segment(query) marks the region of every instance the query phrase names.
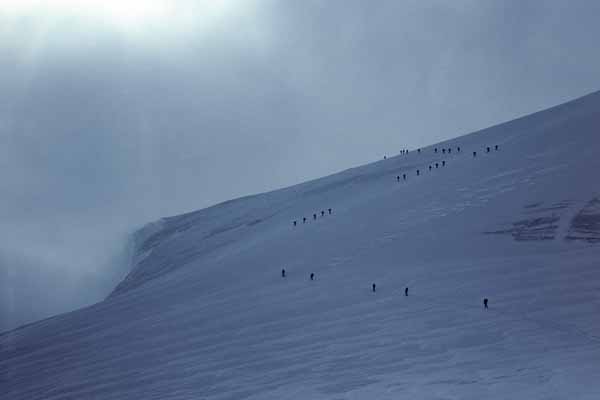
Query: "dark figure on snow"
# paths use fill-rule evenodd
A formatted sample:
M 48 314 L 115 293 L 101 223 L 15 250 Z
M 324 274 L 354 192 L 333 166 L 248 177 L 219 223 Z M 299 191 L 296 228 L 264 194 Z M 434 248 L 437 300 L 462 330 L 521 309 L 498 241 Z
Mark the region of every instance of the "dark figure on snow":
M 310 280 L 313 281 L 314 279 L 314 273 L 311 273 L 310 276 Z
M 408 287 L 406 287 L 405 290 L 404 294 L 405 292 L 405 296 L 408 296 Z
M 416 171 L 417 175 L 420 175 L 420 170 L 418 170 Z
M 306 217 L 303 217 L 303 223 L 306 223 Z
M 483 299 L 484 308 L 487 309 L 488 309 L 488 299 L 486 298 Z
M 421 151 L 421 149 L 416 150 L 418 151 L 419 154 Z
M 384 156 L 384 160 L 388 159 L 387 158 L 387 156 Z
M 406 174 L 403 174 L 403 179 L 406 180 Z
M 437 163 L 435 163 L 435 167 L 438 168 L 439 166 L 439 164 Z
M 437 153 L 438 151 L 437 147 L 436 149 L 435 147 L 434 152 Z
M 281 275 L 284 279 L 286 273 L 285 269 L 282 269 L 281 274 Z
M 486 150 L 487 153 L 491 152 L 490 151 L 490 147 L 487 147 Z
M 477 153 L 475 150 L 473 153 L 473 157 L 476 157 Z
M 313 219 L 317 220 L 315 219 L 317 219 L 317 214 L 313 214 Z
M 457 147 L 457 152 L 460 152 L 460 147 Z
M 332 213 L 332 209 L 330 208 L 329 207 L 328 211 L 331 216 Z
M 399 183 L 400 179 L 400 176 L 397 176 L 397 180 Z
M 442 149 L 442 153 L 445 154 L 446 150 L 447 149 Z
M 445 161 L 442 161 L 442 166 L 445 166 Z
M 324 216 L 325 215 L 325 211 L 321 211 L 321 216 Z
M 451 148 L 448 148 L 448 153 L 451 153 Z
M 432 170 L 432 166 L 430 164 L 429 169 L 430 172 Z
M 497 151 L 499 146 L 497 145 L 495 145 L 495 150 Z
M 293 221 L 293 225 L 296 226 L 297 225 L 297 221 Z
M 372 285 L 372 292 L 376 292 L 376 285 L 374 282 Z

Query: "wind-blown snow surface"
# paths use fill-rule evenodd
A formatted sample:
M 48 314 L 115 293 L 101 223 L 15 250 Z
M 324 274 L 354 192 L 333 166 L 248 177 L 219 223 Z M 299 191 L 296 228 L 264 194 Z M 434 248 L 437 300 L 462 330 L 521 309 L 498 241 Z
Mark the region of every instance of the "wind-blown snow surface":
M 32 324 L 0 336 L 0 398 L 5 399 L 369 399 L 600 398 L 600 185 L 600 94 L 593 94 L 565 105 L 447 142 L 275 192 L 234 200 L 198 212 L 160 220 L 137 234 L 137 255 L 132 272 L 107 300 L 93 306 Z M 490 298 L 490 310 L 482 308 L 482 297 Z M 320 211 L 332 207 L 333 213 L 321 217 Z M 442 148 L 452 148 L 451 154 L 442 153 Z

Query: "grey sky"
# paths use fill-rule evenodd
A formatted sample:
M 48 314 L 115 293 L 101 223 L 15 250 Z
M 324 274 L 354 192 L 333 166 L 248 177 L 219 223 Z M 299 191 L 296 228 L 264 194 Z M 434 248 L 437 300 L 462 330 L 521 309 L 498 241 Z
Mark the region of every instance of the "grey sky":
M 145 222 L 165 216 L 200 208 L 231 198 L 293 184 L 397 153 L 401 148 L 413 148 L 473 131 L 575 98 L 600 88 L 600 54 L 598 50 L 600 3 L 593 1 L 356 1 L 228 1 L 228 10 L 208 19 L 205 1 L 182 1 L 171 7 L 172 19 L 136 27 L 130 31 L 102 20 L 36 13 L 11 14 L 0 7 L 0 213 L 0 301 L 0 329 L 100 299 L 124 272 L 123 235 Z

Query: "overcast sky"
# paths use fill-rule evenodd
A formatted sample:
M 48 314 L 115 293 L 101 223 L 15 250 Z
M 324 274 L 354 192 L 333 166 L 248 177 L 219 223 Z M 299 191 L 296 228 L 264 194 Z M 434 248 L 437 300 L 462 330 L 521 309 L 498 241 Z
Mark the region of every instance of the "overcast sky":
M 101 299 L 126 271 L 124 252 L 126 234 L 149 220 L 205 207 L 231 198 L 285 186 L 372 161 L 406 148 L 412 149 L 518 117 L 600 89 L 600 54 L 598 50 L 600 1 L 368 0 L 311 1 L 239 0 L 157 1 L 82 1 L 0 0 L 0 330 Z

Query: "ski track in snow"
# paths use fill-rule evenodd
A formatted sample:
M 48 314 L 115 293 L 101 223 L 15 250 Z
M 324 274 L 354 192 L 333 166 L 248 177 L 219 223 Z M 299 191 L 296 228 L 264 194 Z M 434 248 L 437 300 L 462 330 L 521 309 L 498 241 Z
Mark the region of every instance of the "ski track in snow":
M 131 273 L 107 300 L 84 309 L 54 317 L 0 335 L 0 399 L 483 399 L 595 399 L 600 398 L 600 245 L 584 239 L 596 237 L 598 184 L 594 174 L 600 167 L 598 132 L 600 93 L 577 101 L 518 120 L 416 151 L 285 189 L 231 201 L 192 213 L 163 219 L 136 234 L 138 252 Z M 526 238 L 552 234 L 552 240 L 520 241 L 518 236 L 495 234 L 519 222 Z M 454 149 L 451 154 L 435 154 L 433 147 Z M 564 240 L 570 234 L 585 235 L 582 240 Z M 428 166 L 445 160 L 446 166 L 428 170 Z M 482 298 L 490 298 L 490 309 L 483 310 Z M 496 144 L 501 148 L 485 154 L 485 147 Z

